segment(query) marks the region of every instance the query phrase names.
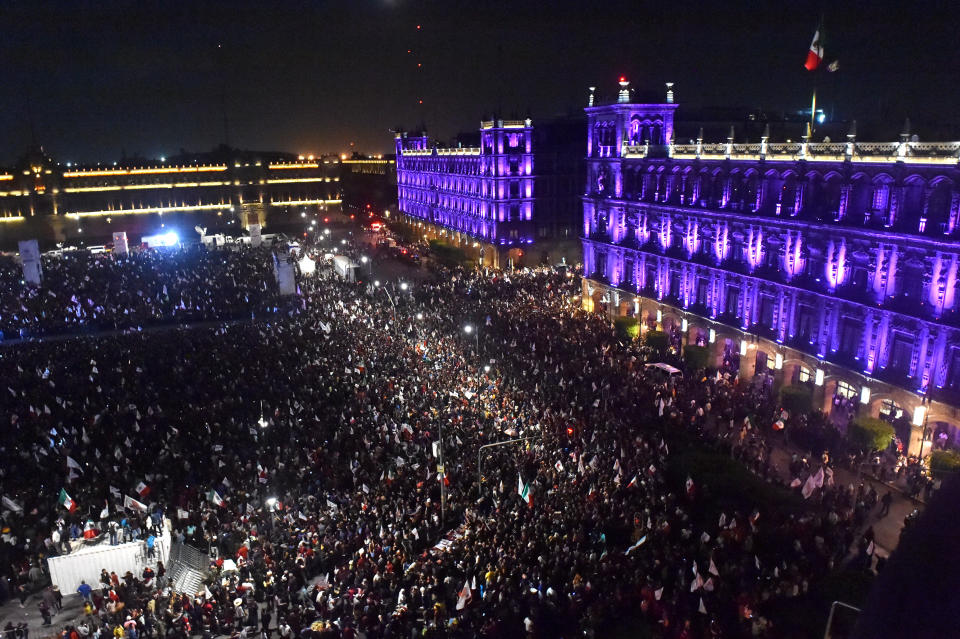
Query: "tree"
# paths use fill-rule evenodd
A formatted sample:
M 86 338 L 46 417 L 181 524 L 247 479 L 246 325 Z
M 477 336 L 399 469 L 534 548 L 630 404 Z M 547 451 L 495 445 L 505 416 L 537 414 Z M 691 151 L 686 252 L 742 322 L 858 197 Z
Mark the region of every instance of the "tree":
M 690 370 L 695 371 L 705 369 L 709 366 L 709 350 L 706 346 L 690 345 L 686 345 L 684 349 L 684 359 Z
M 669 345 L 669 340 L 667 335 L 662 331 L 653 330 L 646 333 L 644 342 L 647 347 L 661 354 L 666 351 Z
M 870 417 L 859 417 L 849 424 L 848 436 L 853 444 L 865 452 L 883 450 L 889 445 L 894 434 L 894 429 L 892 425 L 879 419 Z
M 807 384 L 791 384 L 783 387 L 780 392 L 780 400 L 782 405 L 789 412 L 791 416 L 798 415 L 807 415 L 811 413 L 813 408 L 812 399 L 812 390 Z
M 467 256 L 463 250 L 439 240 L 434 239 L 429 242 L 430 248 L 436 260 L 448 266 L 456 266 L 465 264 L 467 261 Z
M 639 326 L 636 317 L 617 317 L 614 321 L 614 326 L 616 334 L 618 338 L 631 341 L 637 338 L 639 334 Z
M 930 465 L 931 473 L 935 478 L 944 479 L 952 475 L 960 474 L 960 454 L 955 451 L 937 450 L 932 453 L 930 459 Z

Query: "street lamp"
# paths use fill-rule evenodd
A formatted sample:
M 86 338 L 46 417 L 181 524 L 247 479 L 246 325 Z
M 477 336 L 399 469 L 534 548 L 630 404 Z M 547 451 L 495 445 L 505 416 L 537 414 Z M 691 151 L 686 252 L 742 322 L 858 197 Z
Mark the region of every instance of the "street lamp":
M 478 497 L 482 496 L 482 462 L 484 451 L 494 447 L 498 447 L 502 446 L 537 439 L 534 437 L 522 437 L 479 446 L 477 457 L 477 464 L 478 482 L 477 480 Z
M 423 314 L 419 312 L 416 315 L 416 319 L 418 320 L 422 320 L 423 318 Z
M 263 403 L 261 399 L 260 404 L 261 410 L 261 414 L 260 418 L 257 423 L 261 428 L 265 428 L 268 426 L 268 422 L 265 419 L 263 409 Z
M 921 401 L 921 404 L 915 408 L 912 420 L 912 425 L 917 426 L 922 426 L 921 439 L 917 458 L 921 467 L 923 466 L 924 448 L 926 441 L 928 427 L 929 409 L 929 387 L 928 387 Z
M 401 282 L 400 287 L 400 288 L 402 291 L 406 291 L 408 288 L 408 284 L 405 282 Z
M 477 396 L 479 397 L 481 390 L 481 378 L 480 369 L 478 366 L 477 377 Z M 491 368 L 489 365 L 483 365 L 483 373 L 489 375 Z

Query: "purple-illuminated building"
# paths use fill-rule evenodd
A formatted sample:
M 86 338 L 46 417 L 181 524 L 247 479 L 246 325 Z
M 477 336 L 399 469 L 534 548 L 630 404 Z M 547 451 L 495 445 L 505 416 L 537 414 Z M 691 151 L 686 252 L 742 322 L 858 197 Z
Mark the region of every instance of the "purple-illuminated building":
M 558 121 L 534 128 L 533 122 L 528 118 L 524 120 L 494 120 L 481 122 L 478 146 L 435 147 L 425 134 L 399 133 L 395 134 L 398 206 L 405 220 L 433 236 L 443 236 L 455 241 L 488 264 L 505 266 L 523 260 L 524 254 L 533 251 L 538 259 L 558 259 L 565 247 L 571 255 L 562 255 L 570 261 L 579 261 L 579 209 L 576 198 L 582 191 L 582 149 L 580 145 L 584 120 Z
M 698 344 L 710 347 L 712 364 L 770 384 L 808 383 L 815 399 L 841 428 L 851 412 L 891 419 L 912 453 L 919 451 L 924 432 L 928 447 L 960 445 L 960 303 L 957 286 L 960 267 L 960 142 L 915 142 L 907 132 L 896 142 L 861 143 L 852 129 L 843 142 L 816 142 L 808 135 L 795 142 L 772 141 L 765 135 L 755 142 L 737 141 L 735 134 L 718 143 L 675 144 L 672 92 L 663 104 L 634 104 L 624 80 L 616 103 L 587 106 L 587 186 L 583 198 L 584 308 L 617 316 L 637 316 L 642 331 L 657 328 L 670 334 L 676 346 Z

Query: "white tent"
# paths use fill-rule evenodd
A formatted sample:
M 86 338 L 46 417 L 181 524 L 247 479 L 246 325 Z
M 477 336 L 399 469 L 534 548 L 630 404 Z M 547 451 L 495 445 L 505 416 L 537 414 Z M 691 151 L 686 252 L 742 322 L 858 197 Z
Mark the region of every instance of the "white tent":
M 311 276 L 315 273 L 316 267 L 316 262 L 309 257 L 308 255 L 304 254 L 302 258 L 298 262 L 301 273 L 305 276 Z

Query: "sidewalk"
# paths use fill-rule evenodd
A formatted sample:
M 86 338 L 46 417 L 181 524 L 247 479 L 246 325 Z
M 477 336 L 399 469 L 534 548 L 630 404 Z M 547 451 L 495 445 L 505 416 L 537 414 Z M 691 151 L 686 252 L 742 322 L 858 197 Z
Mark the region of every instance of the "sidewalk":
M 52 615 L 52 624 L 48 626 L 42 626 L 43 621 L 38 605 L 42 600 L 43 589 L 28 597 L 23 608 L 20 607 L 19 600 L 15 597 L 0 605 L 0 631 L 9 622 L 15 626 L 20 623 L 27 623 L 29 635 L 32 639 L 40 639 L 56 636 L 66 625 L 74 623 L 83 617 L 82 598 L 77 594 L 66 595 L 63 599 L 63 609 L 58 613 Z
M 882 519 L 877 516 L 880 509 L 879 503 L 867 516 L 865 524 L 859 532 L 865 531 L 867 527 L 873 526 L 877 555 L 888 556 L 897 546 L 905 517 L 915 509 L 923 510 L 924 505 L 907 496 L 900 489 L 881 482 L 866 474 L 859 475 L 845 468 L 834 468 L 834 482 L 843 486 L 864 484 L 872 486 L 880 498 L 890 490 L 893 497 L 889 514 Z M 789 469 L 791 457 L 794 453 L 805 454 L 798 449 L 789 449 L 780 443 L 768 441 L 770 447 L 770 463 L 777 476 L 788 484 L 791 480 Z

